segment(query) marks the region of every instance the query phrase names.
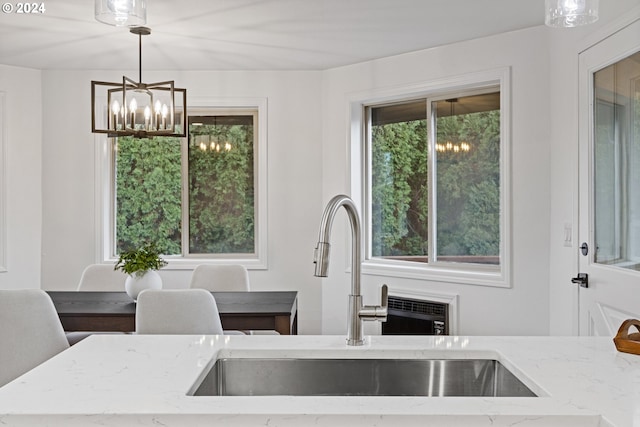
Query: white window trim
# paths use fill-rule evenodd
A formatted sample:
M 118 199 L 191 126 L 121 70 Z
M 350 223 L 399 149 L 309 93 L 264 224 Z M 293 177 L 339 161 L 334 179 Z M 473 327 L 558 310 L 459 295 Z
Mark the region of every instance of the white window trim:
M 464 284 L 507 288 L 511 287 L 511 161 L 510 120 L 511 102 L 510 66 L 496 69 L 457 76 L 411 85 L 365 91 L 353 94 L 348 98 L 350 131 L 349 130 L 350 180 L 351 195 L 363 215 L 363 224 L 365 240 L 365 259 L 362 265 L 362 273 L 370 275 L 406 278 Z M 368 209 L 364 209 L 368 199 L 366 186 L 368 165 L 364 164 L 370 156 L 366 155 L 365 117 L 364 112 L 366 106 L 395 102 L 419 98 L 432 98 L 451 93 L 485 88 L 492 86 L 499 86 L 501 107 L 500 168 L 500 202 L 501 222 L 500 263 L 500 267 L 468 264 L 434 263 L 426 264 L 375 258 L 371 258 L 370 237 L 371 226 Z
M 258 144 L 254 152 L 256 191 L 256 253 L 248 255 L 240 254 L 223 254 L 212 256 L 190 255 L 186 257 L 180 256 L 167 256 L 168 265 L 162 270 L 189 270 L 200 264 L 222 264 L 235 263 L 244 265 L 247 269 L 263 270 L 268 268 L 267 250 L 268 246 L 267 213 L 267 98 L 195 98 L 189 97 L 188 109 L 200 110 L 205 109 L 258 109 L 258 121 L 256 129 Z M 115 224 L 113 216 L 112 198 L 114 182 L 112 177 L 111 166 L 113 153 L 106 135 L 102 134 L 95 134 L 95 174 L 96 250 L 96 259 L 106 262 L 114 263 L 116 259 L 111 253 L 111 239 Z

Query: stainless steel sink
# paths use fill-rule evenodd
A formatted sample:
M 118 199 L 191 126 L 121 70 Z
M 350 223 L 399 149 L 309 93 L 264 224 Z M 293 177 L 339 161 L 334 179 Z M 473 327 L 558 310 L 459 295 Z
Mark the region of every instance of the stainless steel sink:
M 497 360 L 487 359 L 444 359 L 440 360 L 422 359 L 324 359 L 235 358 L 223 358 L 217 360 L 203 378 L 195 384 L 189 394 L 195 396 L 260 396 L 283 395 L 306 396 L 427 396 L 538 397 L 531 390 Z

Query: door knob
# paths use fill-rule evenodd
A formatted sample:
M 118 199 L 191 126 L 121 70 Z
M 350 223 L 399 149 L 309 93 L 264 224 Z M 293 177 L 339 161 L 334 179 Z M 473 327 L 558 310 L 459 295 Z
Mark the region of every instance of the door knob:
M 577 277 L 572 278 L 571 281 L 572 283 L 577 284 L 584 288 L 588 288 L 588 274 L 586 273 L 578 273 Z
M 585 242 L 584 241 L 580 247 L 581 252 L 583 256 L 587 256 L 589 251 L 589 248 L 587 243 Z

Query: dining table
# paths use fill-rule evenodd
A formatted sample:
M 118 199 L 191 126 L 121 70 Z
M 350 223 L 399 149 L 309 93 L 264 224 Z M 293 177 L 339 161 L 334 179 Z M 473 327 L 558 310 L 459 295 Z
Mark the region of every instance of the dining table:
M 274 330 L 283 335 L 297 335 L 297 291 L 237 291 L 235 292 L 213 292 L 224 330 Z M 52 300 L 64 329 L 68 332 L 77 331 L 102 332 L 108 331 L 123 332 L 135 332 L 135 324 L 136 302 L 124 292 L 87 291 L 47 291 Z

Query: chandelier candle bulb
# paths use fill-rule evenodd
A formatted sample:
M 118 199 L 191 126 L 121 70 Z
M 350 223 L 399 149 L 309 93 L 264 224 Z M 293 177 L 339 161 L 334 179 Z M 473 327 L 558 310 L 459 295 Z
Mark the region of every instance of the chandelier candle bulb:
M 166 119 L 168 112 L 168 108 L 166 104 L 163 104 L 162 107 L 161 112 L 162 110 L 162 129 L 166 129 Z
M 145 128 L 146 130 L 150 130 L 150 126 L 151 110 L 149 106 L 145 106 L 144 112 L 145 122 Z
M 135 129 L 135 121 L 137 105 L 137 102 L 135 98 L 133 98 L 130 103 L 129 110 L 130 110 L 131 118 L 131 128 L 134 129 Z
M 117 100 L 114 100 L 112 104 L 112 109 L 114 121 L 113 125 L 113 129 L 117 131 L 118 125 L 118 116 L 120 112 L 120 106 Z
M 161 104 L 162 103 L 158 100 L 157 99 L 154 105 L 155 117 L 155 126 L 156 130 L 160 130 L 160 126 L 161 108 L 162 108 Z

